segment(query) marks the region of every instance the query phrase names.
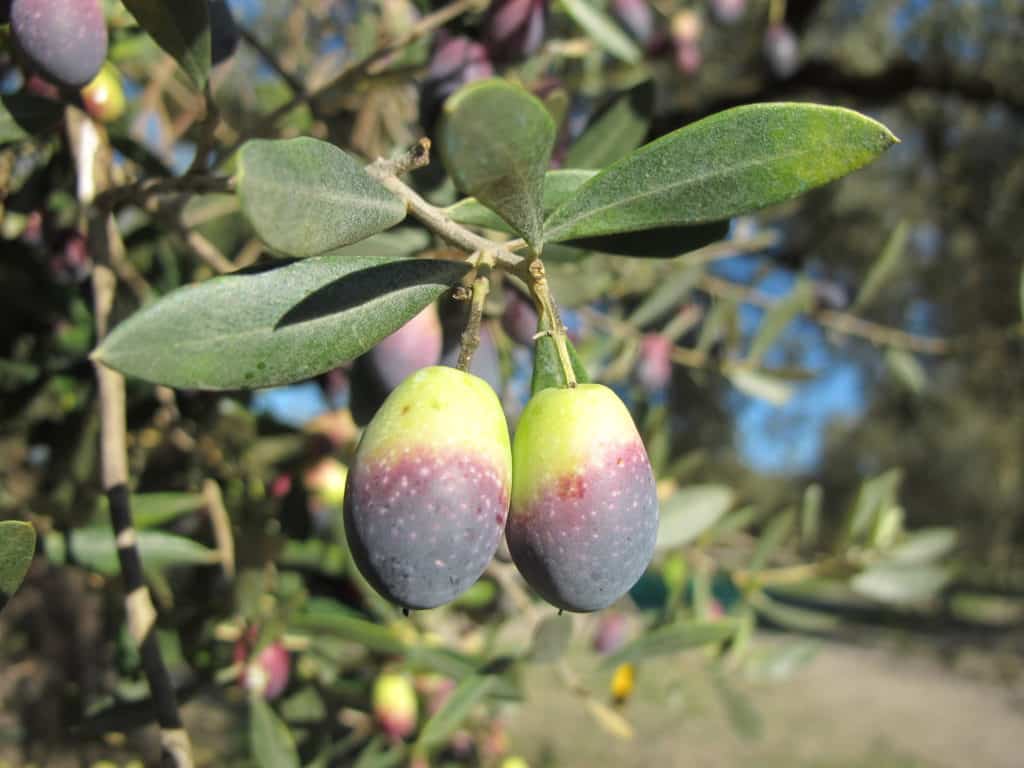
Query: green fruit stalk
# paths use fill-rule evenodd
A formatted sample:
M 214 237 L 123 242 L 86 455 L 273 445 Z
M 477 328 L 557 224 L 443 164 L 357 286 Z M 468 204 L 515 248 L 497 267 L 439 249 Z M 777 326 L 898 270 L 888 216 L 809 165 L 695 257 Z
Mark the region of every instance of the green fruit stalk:
M 417 371 L 393 391 L 367 427 L 350 468 L 344 499 L 345 530 L 355 563 L 371 585 L 390 601 L 409 609 L 432 608 L 450 601 L 470 587 L 480 576 L 496 550 L 508 516 L 511 479 L 511 447 L 505 418 L 496 394 L 484 380 L 457 369 L 435 366 Z
M 522 413 L 513 442 L 513 477 L 511 509 L 506 535 L 513 561 L 532 588 L 557 608 L 584 613 L 605 608 L 627 592 L 641 576 L 653 556 L 658 524 L 658 505 L 655 482 L 645 447 L 626 407 L 608 387 L 596 384 L 581 384 L 574 388 L 548 388 L 534 395 Z

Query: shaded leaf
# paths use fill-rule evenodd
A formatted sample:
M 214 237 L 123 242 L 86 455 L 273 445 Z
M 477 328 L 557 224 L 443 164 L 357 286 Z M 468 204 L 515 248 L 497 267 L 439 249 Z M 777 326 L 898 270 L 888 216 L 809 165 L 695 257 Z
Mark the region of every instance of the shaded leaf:
M 644 258 L 670 258 L 690 252 L 724 239 L 728 233 L 730 223 L 726 221 L 697 225 L 656 228 L 630 233 L 607 235 L 570 240 L 565 245 L 614 255 L 629 256 Z
M 0 522 L 0 611 L 19 587 L 26 573 L 34 555 L 36 539 L 35 529 L 29 522 L 8 520 Z
M 951 574 L 948 568 L 928 565 L 912 565 L 884 561 L 853 577 L 850 582 L 850 586 L 856 593 L 880 602 L 894 604 L 909 604 L 921 602 L 931 599 L 951 580 Z
M 583 185 L 578 194 L 554 211 L 545 222 L 545 238 L 552 242 L 668 226 L 696 224 L 724 219 L 791 198 L 846 174 L 870 162 L 897 140 L 883 125 L 848 109 L 818 105 L 778 103 L 750 105 L 727 110 L 685 127 L 648 144 L 613 164 Z
M 730 723 L 737 735 L 745 739 L 752 740 L 759 738 L 763 729 L 763 724 L 761 716 L 747 694 L 734 687 L 721 671 L 715 671 L 713 675 L 714 686 L 724 707 Z
M 823 499 L 823 490 L 821 486 L 815 483 L 808 486 L 804 492 L 801 506 L 800 535 L 801 545 L 807 547 L 813 545 L 818 539 L 820 530 L 821 514 Z
M 50 533 L 45 538 L 46 555 L 54 562 L 62 563 L 71 559 L 85 567 L 103 574 L 111 575 L 117 573 L 120 568 L 114 536 L 111 530 L 105 527 L 90 526 L 70 530 L 66 537 L 61 533 Z M 158 530 L 138 530 L 137 542 L 140 555 L 146 568 L 152 570 L 191 565 L 208 565 L 220 562 L 219 552 L 202 545 L 192 539 Z M 71 548 L 70 559 L 66 551 L 68 540 Z
M 406 752 L 404 744 L 391 744 L 381 736 L 377 736 L 372 739 L 362 748 L 356 761 L 352 764 L 352 768 L 397 768 L 405 762 Z
M 259 273 L 227 275 L 175 290 L 141 310 L 116 327 L 93 354 L 93 358 L 126 374 L 169 386 L 202 389 L 258 388 L 285 384 L 309 378 L 363 354 L 419 312 L 463 277 L 469 268 L 465 263 L 422 259 L 352 257 L 339 251 Z
M 752 342 L 748 356 L 748 364 L 756 368 L 767 351 L 792 321 L 801 314 L 811 310 L 814 298 L 812 285 L 809 281 L 800 279 L 790 293 L 766 312 L 759 326 L 757 334 Z
M 208 0 L 178 0 L 174 4 L 160 0 L 122 0 L 125 6 L 138 22 L 163 50 L 174 58 L 194 83 L 200 88 L 205 88 L 211 65 L 211 42 Z
M 549 334 L 537 338 L 535 342 L 534 357 L 534 364 L 531 383 L 531 393 L 536 394 L 545 388 L 561 388 L 566 387 L 567 383 L 554 340 Z M 586 383 L 591 380 L 571 341 L 567 338 L 566 343 L 574 373 L 578 383 Z M 544 330 L 550 327 L 542 316 L 538 324 L 538 331 Z
M 640 305 L 627 317 L 627 322 L 637 328 L 642 328 L 653 323 L 659 318 L 677 308 L 692 292 L 704 273 L 702 267 L 691 267 L 668 275 Z
M 888 239 L 881 253 L 869 271 L 855 299 L 850 308 L 850 312 L 856 312 L 867 306 L 873 301 L 884 286 L 899 269 L 903 260 L 910 231 L 909 223 L 904 219 L 897 226 Z
M 546 618 L 537 625 L 529 653 L 530 662 L 543 663 L 557 661 L 565 652 L 568 647 L 572 633 L 572 618 L 567 615 L 554 615 Z
M 326 634 L 341 638 L 363 646 L 373 652 L 385 654 L 399 654 L 405 650 L 405 646 L 395 633 L 386 627 L 352 615 L 342 610 L 328 610 L 326 606 L 319 610 L 304 612 L 292 618 L 290 627 L 296 630 Z
M 672 549 L 690 543 L 715 524 L 730 508 L 735 498 L 735 493 L 729 487 L 722 485 L 698 485 L 685 488 L 675 493 L 661 505 L 656 550 Z
M 293 736 L 287 726 L 281 721 L 268 703 L 261 696 L 251 696 L 250 701 L 250 726 L 249 733 L 250 753 L 261 768 L 299 768 L 301 763 Z
M 490 676 L 475 675 L 462 680 L 443 705 L 424 725 L 416 743 L 416 750 L 428 750 L 445 742 L 460 726 L 487 693 L 493 682 Z
M 718 643 L 728 639 L 734 635 L 738 627 L 737 622 L 730 620 L 721 620 L 712 622 L 679 622 L 652 630 L 642 635 L 615 653 L 606 657 L 602 663 L 603 667 L 614 667 L 627 662 L 634 662 L 649 658 L 677 653 L 681 651 Z
M 56 127 L 62 119 L 64 108 L 61 103 L 22 93 L 0 95 L 0 145 L 43 135 Z
M 571 168 L 601 169 L 619 159 L 643 143 L 649 129 L 654 102 L 654 90 L 653 81 L 647 81 L 621 96 L 589 126 L 570 148 L 566 157 L 565 165 Z
M 729 333 L 729 328 L 737 323 L 738 306 L 736 302 L 727 298 L 716 298 L 705 316 L 698 339 L 696 347 L 697 351 L 705 354 L 709 352 L 711 348 Z
M 949 609 L 952 615 L 959 620 L 994 627 L 1007 627 L 1024 622 L 1024 599 L 977 592 L 962 592 L 958 591 L 949 598 Z
M 750 603 L 758 613 L 773 623 L 793 631 L 818 633 L 831 631 L 840 625 L 839 617 L 829 614 L 798 607 L 775 600 L 763 592 L 755 592 L 750 597 Z
M 200 509 L 205 505 L 202 495 L 197 493 L 173 492 L 155 492 L 151 493 L 132 494 L 131 499 L 134 526 L 138 529 L 154 528 Z M 107 499 L 104 495 L 99 502 L 101 515 L 109 517 L 109 508 Z
M 288 256 L 305 257 L 317 255 L 357 242 L 394 226 L 405 218 L 406 206 L 401 200 L 369 175 L 357 160 L 332 144 L 312 138 L 303 137 L 289 140 L 250 140 L 243 145 L 238 156 L 237 188 L 242 210 L 259 237 L 274 251 Z
M 793 530 L 796 522 L 796 509 L 788 508 L 771 519 L 759 536 L 757 545 L 749 565 L 749 571 L 757 571 L 764 567 L 779 549 Z
M 444 164 L 459 189 L 473 196 L 497 213 L 538 252 L 542 245 L 543 188 L 556 133 L 555 123 L 542 102 L 521 87 L 500 79 L 489 79 L 474 83 L 459 90 L 445 104 L 440 133 L 440 147 Z
M 568 14 L 593 41 L 603 49 L 620 60 L 630 64 L 638 62 L 642 59 L 642 52 L 628 35 L 604 13 L 587 0 L 561 0 L 561 5 Z

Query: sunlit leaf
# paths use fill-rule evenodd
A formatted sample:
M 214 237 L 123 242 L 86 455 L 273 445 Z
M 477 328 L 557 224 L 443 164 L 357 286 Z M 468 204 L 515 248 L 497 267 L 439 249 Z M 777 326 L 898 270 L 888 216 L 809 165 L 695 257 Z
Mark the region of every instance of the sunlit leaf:
M 457 92 L 446 102 L 440 132 L 440 147 L 444 164 L 459 189 L 473 196 L 497 213 L 536 250 L 542 246 L 543 192 L 545 179 L 555 138 L 556 125 L 542 102 L 521 87 L 500 79 L 491 79 L 470 84 Z
M 752 370 L 745 367 L 737 367 L 727 370 L 726 376 L 736 389 L 751 397 L 757 398 L 778 407 L 786 404 L 793 395 L 794 388 L 787 381 L 761 371 Z
M 914 394 L 920 394 L 927 387 L 927 375 L 923 366 L 916 356 L 904 350 L 891 347 L 886 351 L 885 359 L 889 369 L 901 384 Z
M 67 537 L 60 533 L 49 533 L 45 538 L 47 556 L 55 562 L 62 563 L 71 560 L 89 569 L 109 575 L 117 573 L 120 567 L 113 533 L 108 527 L 90 526 L 71 530 Z M 219 562 L 220 557 L 217 551 L 206 547 L 191 539 L 159 530 L 138 530 L 136 536 L 140 555 L 147 569 L 159 570 L 164 568 L 193 565 L 207 565 Z M 71 550 L 69 558 L 66 545 L 70 540 Z
M 565 166 L 572 168 L 601 169 L 619 159 L 641 145 L 650 127 L 650 116 L 653 110 L 654 90 L 653 81 L 647 81 L 620 97 L 603 113 L 596 119 L 570 148 L 566 157 Z
M 228 275 L 176 290 L 140 310 L 116 327 L 93 354 L 93 358 L 126 374 L 173 387 L 204 389 L 258 388 L 285 384 L 309 378 L 363 354 L 419 312 L 459 280 L 469 268 L 464 263 L 422 259 L 354 257 L 338 252 L 302 260 L 279 268 L 257 273 Z
M 823 490 L 821 486 L 815 483 L 808 486 L 804 492 L 801 506 L 800 527 L 800 537 L 802 546 L 806 547 L 814 544 L 819 536 L 823 498 Z
M 907 564 L 932 562 L 941 558 L 953 551 L 957 543 L 957 534 L 955 529 L 951 528 L 936 527 L 917 530 L 907 536 L 898 544 L 886 552 L 886 560 L 892 562 L 898 562 Z
M 895 503 L 902 478 L 902 469 L 895 468 L 863 482 L 859 488 L 846 519 L 844 535 L 840 540 L 843 545 L 859 541 L 871 531 L 878 515 Z
M 773 623 L 786 629 L 801 632 L 827 632 L 835 629 L 840 623 L 839 618 L 830 614 L 799 607 L 778 601 L 759 591 L 751 596 L 750 601 L 757 613 Z
M 816 641 L 802 641 L 800 642 L 788 642 L 778 646 L 763 648 L 752 654 L 747 660 L 744 666 L 745 675 L 753 681 L 779 683 L 790 679 L 814 659 L 821 647 L 821 643 Z
M 726 485 L 696 485 L 682 488 L 661 504 L 656 550 L 663 550 L 675 548 L 690 543 L 715 524 L 730 509 L 736 494 Z
M 635 63 L 641 60 L 643 54 L 631 38 L 602 11 L 588 0 L 561 0 L 561 5 L 568 14 L 593 41 L 610 54 L 627 63 Z
M 897 604 L 910 604 L 922 602 L 934 598 L 951 579 L 951 573 L 948 568 L 938 566 L 900 563 L 886 561 L 873 566 L 852 578 L 850 582 L 851 588 L 860 595 L 885 603 Z
M 267 702 L 261 696 L 251 696 L 250 701 L 250 727 L 249 731 L 250 753 L 261 768 L 299 768 L 301 764 L 293 736 L 287 726 L 280 720 Z
M 426 750 L 444 743 L 459 727 L 488 692 L 493 682 L 491 677 L 482 675 L 468 677 L 461 681 L 440 709 L 424 724 L 416 743 L 416 750 Z
M 716 221 L 789 199 L 844 175 L 872 161 L 897 139 L 881 124 L 848 109 L 816 105 L 779 103 L 750 105 L 727 110 L 676 131 L 638 149 L 586 182 L 576 195 L 551 214 L 545 222 L 545 238 L 558 243 L 577 238 L 662 227 Z
M 190 78 L 200 88 L 205 87 L 211 65 L 211 42 L 208 0 L 179 0 L 171 4 L 164 0 L 123 0 L 123 4 L 161 48 L 175 59 Z
M 759 738 L 763 729 L 763 722 L 760 714 L 747 694 L 734 687 L 721 671 L 717 671 L 712 674 L 714 685 L 728 717 L 730 724 L 738 735 L 745 739 L 752 740 Z
M 0 611 L 19 587 L 26 573 L 34 555 L 36 539 L 35 529 L 29 522 L 8 520 L 0 522 Z
M 404 652 L 405 646 L 395 633 L 387 627 L 351 615 L 341 610 L 330 610 L 325 606 L 320 610 L 303 612 L 292 619 L 291 627 L 297 630 L 327 634 L 362 645 L 371 651 L 384 654 L 396 654 Z
M 401 200 L 366 173 L 361 163 L 334 145 L 316 139 L 303 137 L 289 140 L 252 140 L 243 145 L 239 153 L 237 185 L 242 210 L 259 237 L 274 251 L 288 256 L 303 257 L 321 254 L 362 240 L 390 228 L 405 219 L 406 207 Z

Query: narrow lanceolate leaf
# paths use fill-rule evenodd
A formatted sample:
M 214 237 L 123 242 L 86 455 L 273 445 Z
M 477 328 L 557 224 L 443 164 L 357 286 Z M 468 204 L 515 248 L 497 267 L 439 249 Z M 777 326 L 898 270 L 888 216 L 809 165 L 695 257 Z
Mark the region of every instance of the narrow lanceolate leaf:
M 187 74 L 200 89 L 205 87 L 211 65 L 211 40 L 209 19 L 208 0 L 178 0 L 172 4 L 164 0 L 123 0 L 124 5 L 159 46 L 176 60 Z
M 459 189 L 477 199 L 500 216 L 538 252 L 542 244 L 542 201 L 545 173 L 548 168 L 556 133 L 555 123 L 542 102 L 522 88 L 500 79 L 490 79 L 469 85 L 457 92 L 446 102 L 440 133 L 440 148 L 445 166 Z
M 745 395 L 759 399 L 777 407 L 784 405 L 790 400 L 794 392 L 793 387 L 786 381 L 776 376 L 742 367 L 736 367 L 726 371 L 726 376 L 732 385 Z
M 854 311 L 862 309 L 870 304 L 902 265 L 910 230 L 908 222 L 904 219 L 897 226 L 888 239 L 881 253 L 869 271 L 849 311 Z
M 757 545 L 749 565 L 750 571 L 758 571 L 768 564 L 771 558 L 781 547 L 796 525 L 796 508 L 789 508 L 780 513 L 769 522 L 759 536 Z
M 0 521 L 0 611 L 21 584 L 34 555 L 36 536 L 33 526 L 26 521 Z
M 800 280 L 786 297 L 773 306 L 763 317 L 758 332 L 751 344 L 748 361 L 751 366 L 757 367 L 767 351 L 792 321 L 801 314 L 809 311 L 813 304 L 813 290 L 809 281 Z
M 47 556 L 54 562 L 60 563 L 72 561 L 99 573 L 111 575 L 119 572 L 119 563 L 115 539 L 110 529 L 104 526 L 90 526 L 84 528 L 74 529 L 66 536 L 60 533 L 50 533 L 44 539 Z M 219 562 L 220 557 L 216 550 L 208 548 L 189 538 L 157 530 L 139 530 L 136 535 L 140 555 L 147 568 L 156 571 L 171 567 L 207 565 Z M 67 552 L 67 542 L 70 542 L 71 552 Z
M 638 329 L 653 323 L 685 302 L 697 285 L 704 273 L 703 267 L 692 267 L 669 274 L 654 290 L 627 318 L 628 323 Z
M 550 215 L 545 223 L 545 238 L 555 243 L 583 237 L 721 220 L 791 198 L 844 175 L 872 161 L 897 140 L 882 124 L 851 110 L 817 105 L 780 103 L 750 105 L 727 110 L 680 129 L 634 151 L 586 182 L 575 196 Z
M 696 485 L 681 489 L 664 502 L 661 507 L 656 549 L 660 551 L 683 546 L 691 542 L 713 526 L 731 507 L 735 497 L 734 492 L 727 485 Z
M 602 666 L 615 667 L 622 663 L 640 661 L 647 658 L 676 653 L 685 650 L 720 642 L 733 636 L 738 628 L 738 622 L 730 620 L 710 622 L 679 622 L 662 627 L 646 633 L 605 659 Z
M 415 746 L 418 751 L 427 750 L 444 743 L 448 738 L 464 721 L 492 686 L 493 678 L 489 676 L 475 675 L 461 681 L 440 709 L 425 723 Z
M 174 387 L 215 390 L 266 387 L 296 382 L 324 372 L 362 354 L 398 328 L 463 277 L 469 268 L 463 263 L 436 260 L 351 256 L 338 252 L 303 260 L 264 273 L 227 275 L 173 291 L 120 324 L 93 353 L 93 358 L 127 375 Z
M 566 12 L 595 43 L 610 54 L 623 61 L 631 64 L 640 61 L 643 53 L 613 20 L 587 0 L 562 0 L 561 4 Z
M 654 97 L 653 81 L 648 81 L 621 96 L 602 114 L 593 122 L 568 151 L 565 164 L 570 168 L 600 169 L 616 161 L 641 145 L 649 129 Z
M 258 235 L 272 249 L 287 256 L 304 257 L 316 255 L 362 240 L 392 227 L 406 218 L 406 206 L 401 200 L 369 175 L 357 160 L 332 144 L 311 138 L 305 137 L 287 140 L 252 140 L 243 145 L 239 154 L 238 191 L 242 210 Z
M 138 529 L 154 528 L 198 510 L 204 506 L 205 502 L 201 494 L 197 493 L 171 492 L 156 492 L 152 493 L 133 494 L 131 498 L 134 526 Z M 100 510 L 103 515 L 109 515 L 109 506 L 105 496 L 100 499 Z
M 63 115 L 63 104 L 27 94 L 20 93 L 0 96 L 0 145 L 43 134 L 56 127 Z
M 892 604 L 910 604 L 922 602 L 934 598 L 937 594 L 950 580 L 952 575 L 949 568 L 935 565 L 907 564 L 887 561 L 875 565 L 852 578 L 849 586 L 859 594 L 880 602 Z
M 301 763 L 293 736 L 285 723 L 281 721 L 268 703 L 260 696 L 252 696 L 250 700 L 250 751 L 257 764 L 263 768 L 299 768 Z

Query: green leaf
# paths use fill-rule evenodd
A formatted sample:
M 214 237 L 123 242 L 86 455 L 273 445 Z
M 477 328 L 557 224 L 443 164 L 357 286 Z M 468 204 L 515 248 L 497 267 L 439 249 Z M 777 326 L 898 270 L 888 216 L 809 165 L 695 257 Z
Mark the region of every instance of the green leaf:
M 823 490 L 821 486 L 815 483 L 808 486 L 804 492 L 801 507 L 800 532 L 801 545 L 805 547 L 812 546 L 818 539 L 821 526 L 821 514 L 823 499 Z
M 360 355 L 401 326 L 466 274 L 467 264 L 437 260 L 348 256 L 338 251 L 259 273 L 227 275 L 175 290 L 141 310 L 116 327 L 93 354 L 94 359 L 131 376 L 174 387 L 217 390 L 276 386 L 309 378 Z
M 27 94 L 20 93 L 0 96 L 0 145 L 43 135 L 57 126 L 63 115 L 63 104 Z
M 545 214 L 554 210 L 572 197 L 583 184 L 598 172 L 593 170 L 561 169 L 547 171 L 544 177 L 542 200 L 542 207 Z M 457 223 L 510 233 L 513 229 L 501 217 L 474 197 L 466 197 L 445 209 L 445 213 Z
M 897 226 L 888 239 L 879 257 L 872 266 L 850 308 L 850 312 L 855 312 L 869 305 L 877 296 L 880 291 L 902 265 L 910 230 L 909 223 L 904 219 Z
M 758 332 L 751 344 L 747 362 L 753 367 L 759 366 L 764 355 L 785 329 L 796 317 L 811 310 L 814 298 L 812 286 L 808 280 L 800 279 L 790 293 L 766 312 L 759 326 Z
M 406 752 L 404 743 L 394 744 L 387 741 L 381 736 L 375 736 L 362 748 L 356 761 L 352 764 L 352 768 L 397 768 L 406 762 Z
M 844 533 L 839 542 L 841 546 L 859 542 L 870 532 L 878 516 L 896 502 L 898 490 L 902 480 L 902 470 L 895 468 L 863 482 L 860 487 L 847 515 Z
M 700 353 L 707 354 L 716 343 L 730 334 L 730 329 L 736 325 L 738 320 L 738 303 L 728 298 L 716 298 L 704 319 L 695 349 Z
M 422 752 L 443 744 L 459 727 L 470 714 L 477 703 L 481 701 L 491 687 L 493 680 L 490 676 L 474 675 L 461 681 L 440 709 L 424 724 L 415 746 L 415 751 Z
M 763 730 L 763 722 L 760 714 L 748 696 L 736 688 L 730 683 L 722 672 L 716 670 L 713 674 L 714 687 L 724 707 L 730 723 L 737 735 L 748 740 L 753 740 L 759 738 Z
M 642 328 L 651 324 L 659 318 L 675 309 L 687 299 L 697 285 L 704 273 L 702 267 L 693 267 L 672 273 L 662 280 L 652 293 L 629 315 L 626 322 L 637 328 Z
M 250 725 L 249 734 L 251 754 L 261 768 L 300 768 L 301 763 L 294 739 L 286 724 L 279 719 L 271 707 L 261 696 L 251 696 L 250 701 Z
M 403 653 L 406 647 L 397 636 L 387 627 L 348 614 L 343 611 L 316 610 L 303 613 L 293 618 L 289 626 L 296 630 L 332 635 L 361 645 L 373 652 L 390 655 Z
M 885 359 L 889 369 L 898 380 L 910 393 L 917 394 L 923 392 L 927 385 L 927 375 L 923 366 L 915 355 L 904 350 L 891 347 L 886 351 Z
M 287 140 L 251 140 L 241 147 L 238 162 L 238 193 L 242 210 L 260 238 L 274 251 L 288 256 L 305 257 L 317 255 L 360 241 L 396 225 L 406 217 L 406 206 L 399 198 L 370 176 L 358 161 L 334 145 L 312 138 L 305 137 Z
M 884 561 L 853 577 L 850 582 L 851 589 L 861 595 L 880 602 L 899 605 L 918 603 L 932 599 L 951 580 L 951 574 L 948 568 L 930 565 L 916 565 Z
M 531 393 L 536 394 L 546 388 L 565 388 L 567 383 L 554 340 L 549 334 L 537 338 L 535 342 L 534 359 L 531 386 Z M 589 383 L 590 378 L 571 341 L 566 337 L 566 343 L 574 373 L 578 383 Z M 538 323 L 538 331 L 544 330 L 549 327 L 543 316 Z
M 554 211 L 544 224 L 545 238 L 552 242 L 659 227 L 696 224 L 724 219 L 789 199 L 842 176 L 870 162 L 897 140 L 883 125 L 848 109 L 818 105 L 777 103 L 748 105 L 718 113 L 645 145 L 598 174 L 581 187 L 578 194 Z
M 536 663 L 554 662 L 561 658 L 567 649 L 572 635 L 572 620 L 570 616 L 564 615 L 554 615 L 546 618 L 537 625 L 529 653 L 529 660 Z
M 771 519 L 759 535 L 757 545 L 749 565 L 749 570 L 755 572 L 763 568 L 780 548 L 794 528 L 796 521 L 796 508 L 788 508 Z
M 138 529 L 154 528 L 200 509 L 206 504 L 200 493 L 170 492 L 155 492 L 153 493 L 132 494 L 131 499 L 134 526 Z M 105 496 L 100 499 L 100 515 L 109 516 L 109 506 Z
M 904 564 L 923 564 L 935 561 L 949 554 L 957 546 L 957 534 L 955 528 L 935 527 L 917 530 L 905 537 L 902 541 L 887 552 L 886 557 L 887 562 L 896 562 Z
M 445 104 L 440 133 L 440 148 L 445 166 L 459 189 L 473 196 L 500 216 L 538 253 L 542 245 L 543 192 L 545 179 L 556 134 L 556 125 L 542 102 L 522 88 L 500 79 L 490 79 L 474 83 L 459 90 Z
M 827 632 L 835 629 L 840 623 L 839 618 L 833 615 L 798 607 L 775 600 L 762 592 L 754 592 L 750 598 L 750 603 L 758 613 L 777 625 L 786 629 L 801 632 Z
M 727 370 L 725 374 L 734 387 L 744 394 L 764 401 L 778 407 L 787 403 L 793 395 L 794 388 L 786 381 L 780 378 L 761 371 L 752 370 L 745 367 L 736 367 Z
M 711 527 L 729 510 L 735 498 L 735 493 L 729 487 L 722 485 L 695 485 L 680 490 L 662 503 L 657 537 L 656 550 L 661 551 L 680 547 L 694 540 Z
M 690 649 L 719 643 L 732 637 L 738 629 L 737 622 L 730 620 L 719 620 L 712 622 L 679 622 L 652 630 L 642 635 L 615 653 L 606 657 L 601 666 L 614 667 L 622 663 L 633 662 L 659 656 L 672 654 Z
M 789 642 L 776 647 L 764 648 L 751 655 L 744 666 L 744 673 L 750 679 L 757 682 L 777 683 L 787 681 L 814 659 L 821 647 L 821 643 L 816 641 Z
M 610 107 L 593 122 L 568 151 L 565 164 L 571 168 L 600 169 L 618 160 L 643 143 L 649 129 L 654 103 L 654 92 L 653 81 L 647 81 L 618 98 Z
M 71 530 L 67 536 L 61 533 L 50 533 L 45 538 L 45 547 L 48 557 L 55 562 L 62 563 L 72 559 L 84 567 L 106 575 L 118 574 L 120 568 L 114 536 L 111 530 L 105 527 L 89 526 Z M 138 530 L 137 541 L 140 556 L 146 569 L 156 571 L 171 567 L 215 564 L 220 560 L 218 552 L 187 538 L 158 530 Z M 67 552 L 68 541 L 71 547 L 70 558 Z
M 31 563 L 35 551 L 36 533 L 32 525 L 28 522 L 8 520 L 0 522 L 0 612 L 20 585 Z
M 620 60 L 631 64 L 639 62 L 644 54 L 631 39 L 602 11 L 597 8 L 587 0 L 561 0 L 561 5 L 566 12 L 594 42 L 606 51 Z
M 208 0 L 179 0 L 171 4 L 164 0 L 122 0 L 125 6 L 138 22 L 163 50 L 177 60 L 185 72 L 200 89 L 205 88 L 211 65 L 211 40 L 208 7 Z

